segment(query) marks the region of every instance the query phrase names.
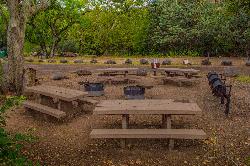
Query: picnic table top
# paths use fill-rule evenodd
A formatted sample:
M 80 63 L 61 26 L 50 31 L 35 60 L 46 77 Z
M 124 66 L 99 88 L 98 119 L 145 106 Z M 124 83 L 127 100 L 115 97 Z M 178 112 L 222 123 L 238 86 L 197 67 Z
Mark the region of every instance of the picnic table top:
M 124 71 L 135 71 L 139 69 L 137 68 L 103 68 L 99 69 L 96 69 L 96 71 L 111 72 L 122 71 L 126 72 Z
M 81 98 L 87 95 L 87 92 L 85 92 L 77 90 L 70 89 L 54 86 L 44 85 L 40 85 L 38 86 L 26 87 L 25 90 L 26 92 L 30 92 L 40 94 L 46 96 L 52 97 L 53 98 L 57 98 L 66 101 L 73 101 Z
M 196 103 L 189 103 L 175 102 L 172 100 L 163 100 L 165 99 L 158 100 L 154 100 L 150 99 L 152 100 L 104 100 L 102 101 L 98 104 L 93 112 L 93 114 L 102 115 L 113 115 L 134 114 L 142 114 L 146 115 L 147 114 L 160 115 L 164 114 L 177 115 L 190 115 L 201 114 L 202 111 Z
M 159 68 L 159 70 L 163 70 L 167 72 L 176 72 L 191 73 L 198 73 L 199 71 L 200 70 L 193 69 L 189 69 L 175 68 Z

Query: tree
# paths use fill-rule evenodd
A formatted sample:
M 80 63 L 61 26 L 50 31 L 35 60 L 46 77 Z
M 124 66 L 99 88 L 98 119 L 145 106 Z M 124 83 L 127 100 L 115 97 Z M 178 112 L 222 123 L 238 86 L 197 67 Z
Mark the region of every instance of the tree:
M 27 33 L 26 39 L 32 43 L 40 45 L 41 52 L 48 56 L 54 56 L 54 55 L 59 43 L 66 37 L 69 30 L 72 26 L 81 21 L 80 19 L 82 15 L 84 15 L 86 11 L 84 5 L 85 1 L 74 0 L 68 1 L 57 1 L 52 3 L 49 8 L 32 16 L 29 20 L 26 33 Z
M 7 6 L 9 13 L 9 21 L 7 35 L 7 40 L 8 62 L 8 82 L 10 86 L 10 90 L 16 92 L 19 96 L 22 92 L 23 84 L 23 73 L 24 75 L 23 66 L 23 60 L 24 62 L 23 53 L 24 40 L 25 36 L 26 24 L 29 17 L 33 15 L 38 11 L 46 9 L 49 5 L 49 0 L 6 0 L 2 1 L 2 5 L 3 3 Z
M 5 47 L 7 44 L 7 33 L 8 17 L 8 12 L 6 6 L 0 3 L 0 50 L 1 48 L 1 47 Z

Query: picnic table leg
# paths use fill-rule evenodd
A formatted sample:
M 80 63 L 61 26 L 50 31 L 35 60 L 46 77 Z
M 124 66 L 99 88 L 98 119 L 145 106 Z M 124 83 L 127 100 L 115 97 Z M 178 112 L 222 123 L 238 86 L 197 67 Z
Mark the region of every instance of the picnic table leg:
M 165 128 L 166 126 L 166 115 L 162 115 L 162 128 Z
M 127 129 L 128 128 L 129 120 L 129 115 L 122 115 L 122 129 Z M 124 148 L 125 148 L 126 144 L 126 139 L 122 139 L 121 142 L 121 147 Z
M 61 101 L 59 99 L 57 106 L 58 110 L 61 110 Z
M 153 71 L 154 72 L 154 76 L 158 75 L 157 74 L 157 72 L 155 68 Z
M 128 71 L 125 71 L 124 77 L 127 77 L 128 75 Z
M 171 115 L 166 115 L 167 123 L 167 129 L 171 129 Z M 174 147 L 174 140 L 173 139 L 169 139 L 169 150 L 172 150 Z
M 42 98 L 41 94 L 38 94 L 38 95 L 37 99 L 39 104 L 41 104 L 42 100 Z

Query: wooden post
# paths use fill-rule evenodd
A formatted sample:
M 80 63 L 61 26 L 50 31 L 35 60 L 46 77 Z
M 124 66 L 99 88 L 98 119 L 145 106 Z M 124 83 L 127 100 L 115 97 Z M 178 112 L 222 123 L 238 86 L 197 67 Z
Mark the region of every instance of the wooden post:
M 27 87 L 34 86 L 36 85 L 36 70 L 32 68 L 29 68 L 25 71 L 27 71 L 27 78 L 28 76 L 27 81 Z
M 125 73 L 124 77 L 127 77 L 128 75 L 128 71 L 125 71 Z
M 58 110 L 61 110 L 61 101 L 59 99 L 58 102 L 57 106 Z
M 163 114 L 162 117 L 162 128 L 166 128 L 166 115 Z
M 166 115 L 167 123 L 167 129 L 171 129 L 171 115 Z M 169 139 L 169 150 L 172 150 L 174 147 L 174 140 L 173 139 Z
M 127 115 L 122 115 L 122 129 L 127 129 L 128 128 L 129 120 L 129 115 L 125 114 Z M 125 148 L 126 144 L 126 139 L 121 139 L 121 147 L 124 148 Z
M 37 100 L 40 105 L 42 101 L 42 97 L 41 94 L 38 94 L 38 96 Z

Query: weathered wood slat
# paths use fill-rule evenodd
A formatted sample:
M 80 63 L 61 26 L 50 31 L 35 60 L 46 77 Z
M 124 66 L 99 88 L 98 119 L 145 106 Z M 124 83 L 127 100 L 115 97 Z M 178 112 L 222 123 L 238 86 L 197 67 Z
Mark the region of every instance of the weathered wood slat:
M 202 130 L 198 129 L 93 129 L 89 136 L 92 138 L 162 138 L 181 139 L 206 139 L 207 137 L 206 133 Z
M 132 114 L 140 114 L 147 115 L 151 114 L 158 115 L 166 114 L 177 115 L 192 115 L 201 114 L 202 111 L 196 103 L 191 103 L 173 102 L 173 100 L 105 100 L 103 101 L 102 101 L 98 104 L 93 112 L 93 114 L 106 115 L 111 115 Z
M 103 68 L 101 69 L 97 69 L 94 71 L 108 72 L 121 72 L 132 71 L 136 71 L 139 69 L 137 68 Z
M 85 102 L 92 104 L 97 104 L 99 101 L 89 98 L 83 98 L 78 100 Z
M 57 109 L 52 108 L 47 106 L 32 102 L 33 101 L 25 101 L 23 104 L 24 107 L 29 108 L 36 111 L 42 112 L 42 113 L 50 115 L 54 117 L 58 118 L 58 119 L 63 117 L 66 116 L 66 113 Z
M 79 99 L 87 95 L 87 92 L 83 92 L 83 91 L 76 90 L 64 88 L 53 86 L 42 85 L 38 86 L 26 87 L 24 91 L 26 92 L 30 92 L 39 94 L 52 97 L 53 98 L 57 98 L 66 101 L 73 101 L 77 99 Z
M 158 70 L 164 71 L 167 72 L 173 72 L 177 73 L 175 72 L 183 73 L 198 74 L 199 72 L 199 70 L 192 69 L 188 69 L 174 68 L 159 68 Z

